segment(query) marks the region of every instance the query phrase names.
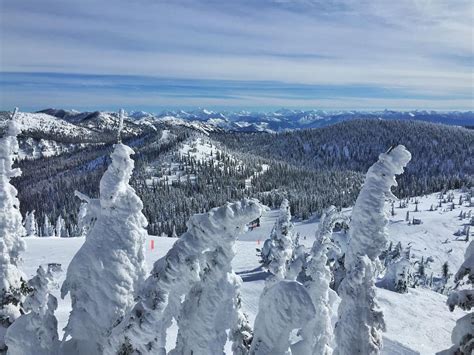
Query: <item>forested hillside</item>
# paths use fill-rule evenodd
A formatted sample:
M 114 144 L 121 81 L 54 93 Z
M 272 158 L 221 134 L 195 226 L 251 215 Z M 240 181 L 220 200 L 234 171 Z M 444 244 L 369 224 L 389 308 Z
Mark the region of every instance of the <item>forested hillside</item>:
M 412 152 L 413 158 L 400 180 L 398 191 L 402 196 L 423 194 L 450 188 L 457 188 L 465 184 L 472 184 L 474 176 L 474 132 L 464 128 L 414 121 L 357 120 L 353 120 L 318 129 L 302 130 L 278 134 L 250 133 L 245 134 L 228 132 L 214 135 L 217 140 L 224 142 L 231 149 L 255 154 L 267 158 L 280 160 L 294 165 L 316 170 L 348 170 L 361 172 L 367 169 L 380 153 L 398 144 L 403 144 Z
M 123 140 L 135 150 L 135 168 L 131 183 L 144 203 L 144 212 L 149 222 L 149 232 L 154 235 L 180 233 L 186 229 L 185 223 L 192 214 L 206 211 L 227 201 L 247 197 L 256 197 L 271 207 L 278 207 L 284 198 L 288 199 L 293 215 L 305 219 L 313 213 L 320 214 L 330 203 L 343 208 L 353 204 L 363 181 L 363 172 L 376 160 L 379 153 L 396 144 L 405 144 L 415 157 L 407 168 L 407 173 L 400 178 L 399 195 L 404 196 L 415 195 L 472 184 L 474 164 L 474 131 L 455 127 L 418 122 L 362 120 L 346 122 L 325 128 L 277 134 L 232 132 L 205 134 L 200 130 L 170 123 L 156 122 L 151 126 L 129 126 L 141 128 L 136 134 L 128 133 Z M 77 145 L 73 150 L 40 159 L 26 159 L 19 163 L 24 175 L 13 180 L 18 189 L 23 214 L 35 210 L 35 215 L 40 231 L 46 214 L 52 223 L 60 216 L 65 220 L 69 235 L 77 235 L 76 225 L 80 202 L 73 194 L 76 189 L 91 196 L 97 196 L 100 177 L 108 165 L 112 136 L 109 129 L 104 135 L 104 143 L 91 145 Z M 35 135 L 41 140 L 41 130 L 26 130 L 20 138 L 20 144 Z M 58 133 L 44 132 L 49 138 L 61 140 L 62 134 L 60 129 Z M 73 123 L 76 128 L 97 130 L 93 126 L 85 128 L 85 120 Z M 86 120 L 91 125 L 90 119 L 101 115 L 93 115 Z M 115 123 L 111 121 L 108 126 L 113 127 Z

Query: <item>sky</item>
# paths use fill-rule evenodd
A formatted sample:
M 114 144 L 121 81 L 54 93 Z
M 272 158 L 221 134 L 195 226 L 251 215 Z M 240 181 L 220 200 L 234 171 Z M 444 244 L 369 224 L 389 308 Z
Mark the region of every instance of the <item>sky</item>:
M 83 110 L 115 110 L 120 107 L 130 110 L 159 111 L 166 109 L 187 109 L 201 107 L 226 110 L 274 110 L 282 107 L 306 109 L 353 110 L 389 109 L 474 110 L 474 40 L 473 35 L 474 5 L 470 0 L 170 0 L 0 0 L 0 109 L 10 109 L 16 105 L 27 112 L 48 107 Z

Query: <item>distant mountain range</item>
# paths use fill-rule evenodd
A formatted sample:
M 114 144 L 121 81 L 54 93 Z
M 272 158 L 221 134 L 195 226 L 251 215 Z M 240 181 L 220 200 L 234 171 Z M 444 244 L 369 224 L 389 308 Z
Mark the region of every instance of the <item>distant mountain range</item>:
M 379 111 L 341 111 L 337 112 L 320 110 L 302 110 L 282 109 L 272 112 L 252 112 L 246 111 L 230 112 L 226 111 L 218 112 L 202 109 L 191 111 L 164 111 L 158 114 L 139 111 L 129 113 L 129 119 L 139 124 L 152 124 L 158 121 L 165 121 L 171 124 L 190 125 L 197 129 L 211 131 L 218 129 L 237 131 L 256 131 L 277 132 L 289 130 L 324 127 L 339 122 L 356 119 L 408 120 L 415 120 L 461 126 L 474 126 L 474 112 L 470 111 L 465 112 L 455 111 L 449 112 L 427 111 L 393 111 L 389 110 Z M 86 112 L 68 111 L 60 109 L 47 109 L 39 112 L 60 118 L 72 123 L 87 126 L 87 121 L 94 121 L 99 117 L 106 117 L 115 114 L 96 112 Z M 108 123 L 104 121 L 104 127 L 108 127 Z

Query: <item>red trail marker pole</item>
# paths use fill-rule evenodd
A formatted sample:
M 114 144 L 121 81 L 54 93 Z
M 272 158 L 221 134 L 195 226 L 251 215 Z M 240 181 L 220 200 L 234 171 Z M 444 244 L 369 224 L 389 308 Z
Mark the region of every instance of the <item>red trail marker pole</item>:
M 151 244 L 150 242 L 151 245 L 150 246 L 151 250 L 154 250 L 154 240 L 151 240 Z

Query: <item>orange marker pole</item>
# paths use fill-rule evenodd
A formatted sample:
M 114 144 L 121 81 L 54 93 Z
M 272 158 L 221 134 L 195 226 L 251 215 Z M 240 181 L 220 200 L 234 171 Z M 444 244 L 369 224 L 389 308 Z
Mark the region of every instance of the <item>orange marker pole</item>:
M 260 240 L 257 240 L 257 245 L 259 245 L 260 244 Z
M 151 240 L 151 247 L 150 245 L 152 251 L 153 249 L 154 251 L 154 240 Z

